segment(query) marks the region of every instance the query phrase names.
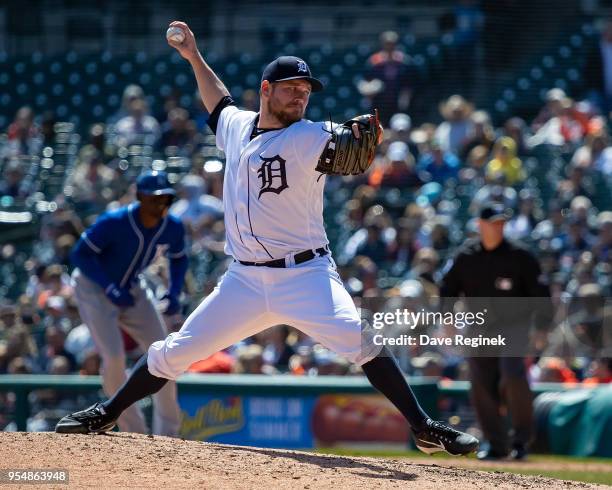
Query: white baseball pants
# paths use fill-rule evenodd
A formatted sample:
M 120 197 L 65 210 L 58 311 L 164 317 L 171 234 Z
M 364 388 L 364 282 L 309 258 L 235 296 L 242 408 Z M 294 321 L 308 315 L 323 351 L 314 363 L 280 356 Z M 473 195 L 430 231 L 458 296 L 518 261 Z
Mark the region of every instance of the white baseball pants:
M 274 325 L 285 324 L 295 327 L 330 349 L 355 363 L 362 364 L 374 358 L 378 350 L 372 345 L 362 353 L 360 318 L 352 299 L 344 287 L 331 257 L 326 255 L 289 268 L 274 268 L 243 265 L 233 261 L 214 290 L 189 316 L 179 331 L 169 334 L 165 340 L 154 342 L 148 350 L 148 369 L 155 376 L 174 380 L 193 363 Z

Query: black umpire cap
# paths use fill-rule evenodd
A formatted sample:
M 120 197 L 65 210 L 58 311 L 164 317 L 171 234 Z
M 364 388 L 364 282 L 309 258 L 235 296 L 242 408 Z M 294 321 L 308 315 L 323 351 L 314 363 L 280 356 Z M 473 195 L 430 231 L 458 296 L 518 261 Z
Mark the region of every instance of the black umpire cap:
M 321 81 L 313 77 L 310 69 L 307 63 L 300 58 L 293 56 L 281 56 L 267 65 L 263 72 L 262 81 L 267 80 L 270 82 L 277 82 L 281 81 L 303 79 L 309 81 L 312 87 L 312 92 L 317 92 L 323 90 L 323 85 Z
M 506 208 L 503 204 L 497 203 L 487 203 L 480 208 L 479 218 L 490 222 L 499 221 L 504 221 L 508 220 L 511 216 L 511 211 Z
M 139 176 L 136 183 L 137 192 L 146 195 L 168 195 L 175 196 L 176 194 L 169 181 L 166 173 L 162 171 L 146 171 Z

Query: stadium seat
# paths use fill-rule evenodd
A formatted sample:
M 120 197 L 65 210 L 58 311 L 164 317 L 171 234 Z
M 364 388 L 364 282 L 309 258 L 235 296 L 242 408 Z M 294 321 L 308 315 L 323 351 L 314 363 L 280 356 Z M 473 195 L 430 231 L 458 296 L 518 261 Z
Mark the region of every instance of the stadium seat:
M 237 74 L 239 69 L 239 65 L 237 63 L 231 62 L 225 68 L 225 73 L 230 76 L 233 76 Z
M 551 69 L 555 67 L 556 64 L 554 56 L 547 55 L 543 57 L 542 62 L 542 66 L 547 69 Z
M 71 51 L 66 52 L 64 58 L 65 62 L 70 65 L 74 65 L 79 61 L 79 57 L 78 53 L 73 50 L 69 50 Z
M 158 61 L 155 65 L 154 70 L 157 75 L 161 75 L 165 73 L 166 73 L 168 66 L 167 68 L 167 63 L 164 61 Z
M 579 34 L 575 34 L 570 37 L 570 43 L 573 47 L 577 48 L 581 47 L 584 43 L 583 37 Z
M 130 75 L 133 71 L 133 66 L 131 62 L 127 61 L 121 64 L 119 68 L 119 72 L 123 75 Z
M 510 89 L 506 89 L 505 91 L 504 89 L 503 96 L 504 100 L 510 102 L 514 101 L 516 98 L 516 94 L 514 90 Z
M 51 94 L 52 92 L 53 96 L 59 97 L 63 95 L 65 90 L 65 89 L 64 85 L 60 83 L 57 83 L 53 85 L 51 89 Z
M 182 73 L 178 73 L 175 77 L 174 79 L 174 83 L 179 87 L 183 87 L 187 84 L 188 80 L 188 78 L 186 74 Z
M 345 85 L 342 86 L 337 89 L 337 96 L 342 99 L 346 99 L 350 97 L 352 92 L 350 87 Z
M 118 108 L 121 98 L 117 93 L 113 93 L 109 95 L 107 99 L 107 103 L 110 108 Z
M 140 51 L 136 53 L 135 58 L 135 62 L 140 65 L 143 65 L 148 62 L 149 57 L 146 51 Z
M 143 88 L 149 85 L 152 81 L 152 77 L 150 73 L 148 72 L 145 72 L 141 73 L 138 79 L 139 83 Z
M 44 72 L 40 71 L 37 72 L 32 75 L 32 80 L 35 85 L 39 86 L 44 85 L 46 81 L 46 77 Z
M 354 52 L 349 52 L 345 54 L 343 59 L 346 66 L 351 67 L 355 66 L 357 62 L 357 56 Z
M 344 71 L 343 67 L 339 64 L 335 64 L 330 67 L 330 73 L 333 77 L 337 78 L 342 76 Z
M 169 60 L 171 64 L 176 65 L 183 64 L 184 60 L 181 56 L 177 51 L 173 51 L 170 56 Z
M 309 55 L 307 62 L 311 65 L 311 69 L 319 66 L 321 63 L 323 59 L 322 54 L 318 52 L 314 52 Z
M 87 92 L 90 96 L 94 97 L 99 95 L 100 91 L 100 85 L 96 83 L 91 83 L 87 88 Z
M 316 105 L 312 105 L 314 106 L 309 106 L 308 110 L 307 117 L 313 120 L 321 120 L 321 119 L 323 115 L 322 111 L 320 107 Z
M 559 47 L 558 52 L 560 57 L 564 59 L 568 59 L 572 56 L 572 52 L 571 48 L 565 45 Z
M 73 86 L 73 87 L 78 85 L 81 81 L 81 75 L 77 72 L 71 72 L 68 77 L 68 81 L 69 85 Z
M 101 120 L 103 117 L 105 112 L 103 107 L 101 105 L 97 104 L 95 105 L 94 105 L 91 111 L 92 117 L 96 120 Z
M 595 36 L 597 32 L 592 23 L 586 22 L 588 23 L 583 24 L 581 30 L 584 35 L 588 37 L 593 36 Z
M 543 72 L 541 68 L 538 66 L 534 67 L 533 67 L 530 72 L 530 75 L 533 80 L 541 80 L 543 76 Z
M 572 82 L 576 82 L 580 80 L 581 79 L 581 75 L 579 71 L 575 68 L 571 68 L 567 70 L 566 74 L 566 78 Z
M 243 87 L 240 85 L 235 85 L 230 87 L 230 92 L 234 98 L 240 98 L 242 95 L 244 91 Z

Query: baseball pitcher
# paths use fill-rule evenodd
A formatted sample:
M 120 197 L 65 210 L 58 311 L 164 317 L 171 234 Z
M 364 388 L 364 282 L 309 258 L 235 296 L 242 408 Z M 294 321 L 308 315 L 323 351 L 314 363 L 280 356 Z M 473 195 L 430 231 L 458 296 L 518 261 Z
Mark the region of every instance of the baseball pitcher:
M 366 170 L 372 161 L 376 145 L 382 140 L 382 130 L 375 115 L 360 116 L 339 125 L 305 120 L 304 115 L 311 93 L 324 89 L 321 82 L 313 77 L 306 61 L 292 56 L 283 56 L 271 62 L 264 70 L 260 87 L 260 113 L 238 110 L 225 86 L 206 63 L 197 48 L 193 33 L 184 22 L 173 22 L 170 26 L 183 30 L 184 36 L 167 40 L 192 65 L 204 105 L 211 114 L 209 124 L 216 136 L 217 146 L 225 152 L 224 206 L 226 235 L 226 251 L 234 260 L 214 290 L 186 320 L 180 331 L 152 344 L 125 385 L 109 400 L 63 418 L 57 425 L 57 432 L 103 432 L 112 428 L 118 416 L 135 401 L 162 388 L 170 380 L 175 380 L 191 363 L 276 324 L 292 325 L 353 362 L 358 363 L 374 387 L 387 396 L 408 420 L 420 449 L 428 453 L 446 451 L 452 454 L 466 454 L 476 449 L 479 440 L 430 419 L 420 406 L 403 375 L 388 351 L 370 342 L 362 342 L 360 315 L 338 274 L 329 249 L 323 221 L 323 190 L 327 174 L 359 174 Z

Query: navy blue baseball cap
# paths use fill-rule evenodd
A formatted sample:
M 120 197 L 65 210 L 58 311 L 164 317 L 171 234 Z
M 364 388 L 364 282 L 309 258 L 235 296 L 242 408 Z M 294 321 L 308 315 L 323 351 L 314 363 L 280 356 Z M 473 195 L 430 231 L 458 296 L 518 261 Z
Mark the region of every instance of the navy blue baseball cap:
M 277 82 L 281 81 L 303 79 L 309 81 L 312 87 L 312 92 L 317 92 L 323 90 L 323 85 L 320 80 L 313 77 L 310 69 L 307 63 L 300 58 L 293 56 L 281 56 L 267 65 L 263 72 L 262 81 L 267 80 L 270 82 Z
M 137 192 L 146 195 L 170 195 L 175 196 L 176 192 L 172 187 L 165 172 L 161 171 L 147 171 L 138 176 L 136 184 Z

